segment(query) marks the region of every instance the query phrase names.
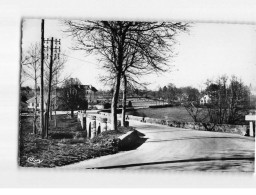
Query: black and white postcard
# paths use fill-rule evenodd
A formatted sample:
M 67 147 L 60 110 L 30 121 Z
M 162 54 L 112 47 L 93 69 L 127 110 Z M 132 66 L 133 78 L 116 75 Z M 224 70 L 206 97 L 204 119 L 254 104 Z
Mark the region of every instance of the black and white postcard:
M 65 18 L 53 19 L 24 17 L 21 24 L 20 96 L 19 109 L 19 128 L 18 163 L 20 167 L 60 169 L 75 169 L 144 170 L 170 171 L 237 172 L 254 172 L 255 156 L 256 86 L 255 68 L 256 38 L 256 26 L 249 24 L 219 23 L 206 23 L 182 21 L 148 21 L 96 20 Z

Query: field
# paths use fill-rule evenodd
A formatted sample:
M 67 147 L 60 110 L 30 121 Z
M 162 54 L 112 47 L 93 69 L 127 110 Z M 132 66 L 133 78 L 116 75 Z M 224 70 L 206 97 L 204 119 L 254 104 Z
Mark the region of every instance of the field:
M 145 117 L 155 118 L 173 121 L 186 122 L 194 122 L 193 118 L 192 118 L 184 107 L 180 106 L 175 106 L 177 107 L 173 107 L 153 108 L 143 108 L 131 110 L 127 112 L 128 116 L 129 114 L 131 115 Z M 247 125 L 248 123 L 249 122 L 245 121 L 245 115 L 249 113 L 242 111 L 239 114 L 241 115 L 240 119 L 238 119 L 233 123 L 231 124 L 242 125 Z M 209 122 L 209 117 L 207 117 L 208 113 L 206 109 L 202 108 L 203 109 L 205 109 L 197 116 L 202 119 L 203 119 L 203 122 Z
M 133 111 L 130 111 L 126 114 L 130 114 L 132 115 L 146 117 L 164 119 L 174 121 L 189 122 L 193 122 L 193 120 L 184 107 L 167 107 L 165 108 L 151 108 L 137 109 Z

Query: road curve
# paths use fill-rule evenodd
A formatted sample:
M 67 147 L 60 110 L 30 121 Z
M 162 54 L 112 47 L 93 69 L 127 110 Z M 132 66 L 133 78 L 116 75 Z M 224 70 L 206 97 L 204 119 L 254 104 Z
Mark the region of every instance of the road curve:
M 212 171 L 235 171 L 254 172 L 255 146 L 255 138 L 241 136 L 234 134 L 201 131 L 171 127 L 160 125 L 143 123 L 135 121 L 130 121 L 130 125 L 134 127 L 139 131 L 145 134 L 146 142 L 135 150 L 122 152 L 112 155 L 105 156 L 80 162 L 62 167 L 60 168 L 69 169 L 83 169 L 87 168 L 110 169 L 151 169 L 161 170 Z

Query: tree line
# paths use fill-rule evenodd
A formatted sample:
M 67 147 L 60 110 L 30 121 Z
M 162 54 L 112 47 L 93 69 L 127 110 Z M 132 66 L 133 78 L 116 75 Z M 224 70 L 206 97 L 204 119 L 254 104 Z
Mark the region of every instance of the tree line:
M 210 97 L 210 101 L 206 104 L 200 106 L 198 101 L 186 101 L 185 107 L 195 122 L 209 122 L 213 124 L 239 124 L 244 123 L 245 119 L 245 115 L 249 113 L 251 109 L 255 109 L 255 99 L 252 99 L 253 97 L 249 86 L 245 85 L 243 81 L 234 75 L 230 77 L 224 75 L 214 80 L 206 80 L 206 87 L 202 94 L 206 94 Z
M 154 99 L 163 100 L 171 104 L 171 103 L 175 103 L 187 101 L 196 101 L 199 99 L 200 95 L 200 94 L 199 90 L 195 88 L 190 86 L 182 87 L 177 87 L 173 84 L 171 83 L 166 86 L 161 87 L 157 90 L 140 89 L 136 88 L 132 90 L 129 91 L 129 95 L 130 97 L 134 96 L 143 97 Z

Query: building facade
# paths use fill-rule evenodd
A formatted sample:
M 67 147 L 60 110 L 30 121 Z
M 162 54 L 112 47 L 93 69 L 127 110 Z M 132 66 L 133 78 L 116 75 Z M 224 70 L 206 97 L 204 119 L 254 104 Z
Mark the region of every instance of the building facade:
M 211 100 L 212 99 L 208 96 L 210 95 L 205 95 L 201 98 L 200 99 L 200 105 L 209 104 Z

